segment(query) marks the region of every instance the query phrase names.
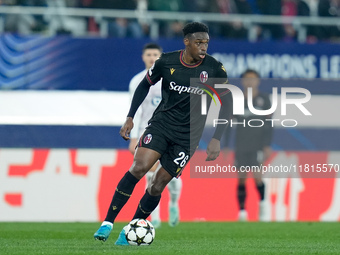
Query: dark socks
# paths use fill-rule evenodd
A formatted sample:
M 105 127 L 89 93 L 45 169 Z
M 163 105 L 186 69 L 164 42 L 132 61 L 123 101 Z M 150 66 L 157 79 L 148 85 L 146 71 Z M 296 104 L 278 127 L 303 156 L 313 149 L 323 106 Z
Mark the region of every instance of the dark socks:
M 238 187 L 237 192 L 237 196 L 240 210 L 244 210 L 245 208 L 246 191 L 245 186 L 244 184 L 239 184 Z
M 259 193 L 260 197 L 261 202 L 263 199 L 264 201 L 265 187 L 264 183 L 260 183 L 262 184 L 257 184 L 257 189 Z
M 130 197 L 136 184 L 137 184 L 139 180 L 135 177 L 128 171 L 123 177 L 118 184 L 107 213 L 105 220 L 113 223 L 118 214 Z
M 157 206 L 160 200 L 161 196 L 162 195 L 156 196 L 152 196 L 148 193 L 147 189 L 144 195 L 140 201 L 138 207 L 134 216 L 133 219 L 139 218 L 146 219 L 152 212 Z

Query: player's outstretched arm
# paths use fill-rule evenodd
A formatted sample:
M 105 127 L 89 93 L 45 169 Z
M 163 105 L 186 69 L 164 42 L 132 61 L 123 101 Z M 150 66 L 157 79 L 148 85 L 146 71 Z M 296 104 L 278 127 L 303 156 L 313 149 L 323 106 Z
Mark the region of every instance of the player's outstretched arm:
M 150 88 L 150 85 L 146 79 L 145 77 L 140 83 L 137 88 L 134 94 L 131 104 L 129 112 L 127 116 L 127 118 L 124 124 L 121 128 L 120 131 L 120 135 L 121 135 L 123 139 L 128 140 L 130 139 L 129 136 L 134 124 L 133 123 L 133 118 L 140 105 L 141 105 L 148 93 Z
M 127 116 L 133 118 L 135 115 L 139 107 L 142 103 L 146 97 L 150 89 L 150 85 L 146 78 L 144 78 L 139 84 L 135 91 L 134 95 L 133 96 L 129 112 Z
M 220 140 L 225 129 L 226 125 L 217 125 L 213 137 L 210 142 L 207 148 L 207 156 L 206 161 L 212 161 L 216 159 L 219 155 L 220 151 Z M 219 112 L 219 119 L 230 119 L 232 114 L 232 104 L 231 93 L 227 93 L 229 94 L 225 94 L 222 98 L 222 104 L 221 108 Z

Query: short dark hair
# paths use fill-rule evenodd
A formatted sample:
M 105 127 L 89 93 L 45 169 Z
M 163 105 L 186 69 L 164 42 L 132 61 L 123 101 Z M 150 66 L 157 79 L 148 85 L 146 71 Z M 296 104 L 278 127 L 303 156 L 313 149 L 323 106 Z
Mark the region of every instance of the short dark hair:
M 185 37 L 194 33 L 199 32 L 204 32 L 209 33 L 209 29 L 208 26 L 202 23 L 198 22 L 192 22 L 185 25 L 182 31 L 183 31 L 184 37 Z
M 145 50 L 150 49 L 157 49 L 161 52 L 163 51 L 162 47 L 156 43 L 148 43 L 144 45 L 142 52 L 144 53 Z
M 254 74 L 259 78 L 260 78 L 260 74 L 254 69 L 247 69 L 241 74 L 241 78 L 244 78 L 245 75 L 249 73 L 253 73 Z

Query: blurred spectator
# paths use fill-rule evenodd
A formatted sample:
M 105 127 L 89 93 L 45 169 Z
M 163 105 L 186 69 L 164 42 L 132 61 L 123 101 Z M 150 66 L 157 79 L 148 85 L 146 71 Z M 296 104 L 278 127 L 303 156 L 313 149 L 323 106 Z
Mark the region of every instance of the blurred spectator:
M 253 14 L 261 14 L 261 12 L 258 6 L 258 5 L 257 1 L 259 0 L 247 0 L 247 2 L 248 2 Z
M 340 0 L 321 0 L 319 1 L 318 10 L 319 16 L 324 17 L 330 17 L 339 18 L 340 16 Z M 318 34 L 321 40 L 329 39 L 332 40 L 339 40 L 340 36 L 340 27 L 338 26 L 333 26 L 335 27 L 329 26 L 319 26 L 318 29 L 319 34 Z
M 303 2 L 307 5 L 309 10 L 309 14 L 307 15 L 314 16 L 318 16 L 318 8 L 319 0 L 300 0 Z
M 94 35 L 98 35 L 99 33 L 99 28 L 95 20 L 95 17 L 88 17 L 86 18 L 87 24 L 87 29 L 89 33 L 89 34 Z M 94 0 L 82 0 L 81 3 L 81 7 L 86 8 L 92 8 Z
M 179 12 L 185 10 L 184 8 L 183 1 L 179 0 L 148 0 L 148 10 L 152 11 L 156 11 Z M 184 23 L 180 21 L 159 21 L 160 33 L 161 36 L 170 37 L 183 37 L 182 30 Z
M 261 14 L 266 15 L 281 15 L 281 0 L 257 0 L 257 4 Z M 283 26 L 281 25 L 276 25 L 266 24 L 262 26 L 263 30 L 263 31 L 262 35 L 263 39 L 271 39 L 278 40 L 283 38 L 285 33 L 284 34 Z
M 235 2 L 236 7 L 238 11 L 238 13 L 243 14 L 253 14 L 252 8 L 251 7 L 248 1 L 246 0 L 234 0 Z
M 17 5 L 17 0 L 0 0 L 0 5 L 7 5 L 5 6 L 9 5 L 9 6 L 13 5 Z
M 5 21 L 5 32 L 12 32 L 22 34 L 29 34 L 33 32 L 41 32 L 45 30 L 47 24 L 44 19 L 42 15 L 20 14 L 7 14 Z M 24 6 L 46 6 L 46 0 L 18 0 L 16 1 L 7 1 L 7 3 Z
M 282 0 L 282 16 L 310 16 L 311 14 L 310 5 L 312 8 L 312 1 L 296 0 Z M 314 42 L 319 39 L 323 40 L 333 38 L 340 36 L 340 31 L 337 27 L 311 26 L 307 26 L 307 42 Z M 335 16 L 340 16 L 340 0 L 321 0 L 319 3 L 319 12 L 320 16 L 326 16 L 330 17 L 334 15 Z M 285 33 L 284 40 L 289 41 L 296 40 L 297 32 L 292 24 L 284 24 L 283 26 Z M 339 11 L 334 11 L 337 7 Z
M 149 0 L 148 3 L 149 10 L 166 11 L 179 11 L 183 10 L 182 0 Z
M 90 7 L 90 6 L 94 0 L 81 0 L 82 6 L 85 7 Z
M 311 11 L 309 5 L 306 1 L 307 0 L 296 0 L 297 2 L 297 15 L 300 16 L 309 16 L 311 15 Z
M 150 34 L 150 22 L 157 22 L 159 26 L 159 35 L 165 37 L 182 37 L 182 28 L 187 21 L 181 21 L 153 20 L 145 14 L 145 11 L 190 12 L 205 12 L 227 14 L 248 14 L 294 16 L 316 16 L 340 18 L 340 0 L 184 0 L 66 0 L 0 0 L 0 5 L 43 6 L 53 7 L 61 10 L 62 7 L 78 7 L 125 10 L 136 10 L 136 18 L 132 19 L 122 18 L 115 18 L 109 19 L 108 36 L 139 38 Z M 65 16 L 61 14 L 50 14 L 48 8 L 45 15 L 15 14 L 4 14 L 4 31 L 9 32 L 28 34 L 35 32 L 46 32 L 50 35 L 57 34 L 72 34 L 78 36 L 91 32 L 99 34 L 99 27 L 94 17 L 85 18 Z M 270 40 L 296 41 L 298 34 L 297 27 L 292 24 L 258 24 L 250 35 L 254 38 Z M 211 37 L 224 37 L 230 39 L 248 39 L 248 29 L 241 20 L 228 23 L 216 22 L 208 22 Z M 307 42 L 314 42 L 318 40 L 340 40 L 340 26 L 332 26 L 307 26 Z
M 143 31 L 140 25 L 136 19 L 129 20 L 125 18 L 116 18 L 109 21 L 109 31 L 107 35 L 117 37 L 130 37 L 139 38 L 143 36 Z M 137 0 L 96 0 L 92 2 L 92 8 L 113 9 L 136 10 L 137 6 Z
M 282 0 L 282 16 L 297 16 L 298 12 L 297 1 L 295 0 Z M 291 24 L 283 24 L 283 27 L 285 34 L 283 38 L 284 41 L 295 41 L 297 36 L 297 33 L 294 27 L 293 28 L 293 24 L 289 23 Z
M 68 7 L 76 8 L 77 7 L 81 7 L 81 1 L 75 0 L 46 0 L 48 8 L 45 15 L 45 19 L 49 22 L 48 31 L 49 29 L 49 35 L 62 34 L 66 35 L 71 34 L 77 36 L 82 36 L 87 33 L 87 29 L 86 24 L 87 26 L 86 18 L 82 17 L 72 16 L 67 16 L 62 14 L 63 8 Z M 49 13 L 50 10 L 53 11 L 54 14 Z
M 189 1 L 184 1 L 182 2 L 183 6 L 183 11 L 188 12 L 209 12 L 211 11 L 212 3 L 208 0 L 187 0 Z
M 211 29 L 212 30 L 211 34 L 213 35 L 225 37 L 233 39 L 247 39 L 247 31 L 241 19 L 240 21 L 236 21 L 229 23 L 214 23 Z M 212 11 L 218 12 L 224 14 L 252 14 L 252 10 L 249 4 L 246 0 L 215 0 L 212 4 L 214 10 Z

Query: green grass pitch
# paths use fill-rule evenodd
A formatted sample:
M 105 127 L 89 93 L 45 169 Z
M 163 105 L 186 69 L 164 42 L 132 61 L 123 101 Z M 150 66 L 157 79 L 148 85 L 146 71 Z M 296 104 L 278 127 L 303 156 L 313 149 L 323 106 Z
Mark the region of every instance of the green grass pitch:
M 53 254 L 144 254 L 148 255 L 155 254 L 202 254 L 206 255 L 217 254 L 340 254 L 340 223 L 265 223 L 251 222 L 247 223 L 231 222 L 207 222 L 187 223 L 181 222 L 177 227 L 171 228 L 166 223 L 162 223 L 162 227 L 156 230 L 156 238 L 150 246 L 142 247 L 129 246 L 125 247 L 114 246 L 114 243 L 120 231 L 124 225 L 121 223 L 117 223 L 109 239 L 104 243 L 93 240 L 93 235 L 101 223 L 0 223 L 0 254 L 5 255 L 26 254 L 24 255 Z

